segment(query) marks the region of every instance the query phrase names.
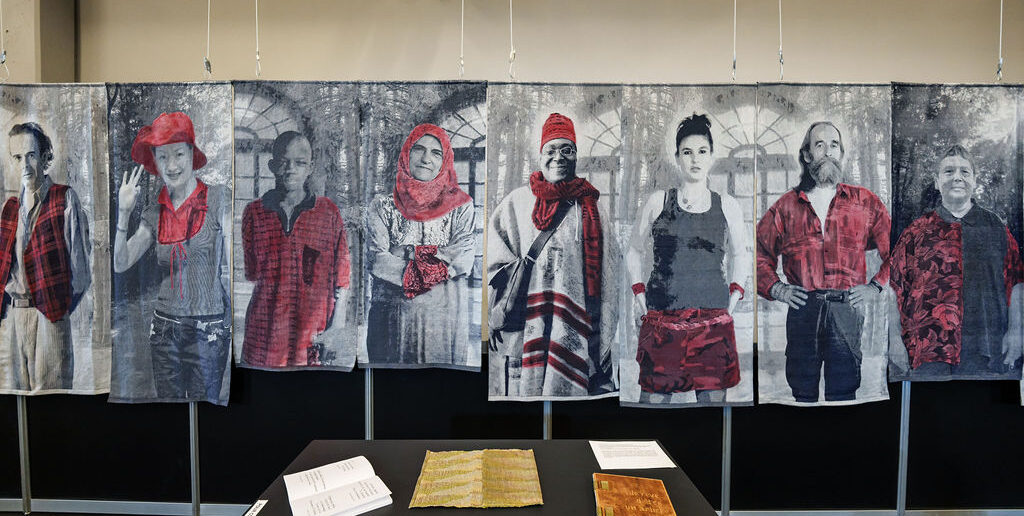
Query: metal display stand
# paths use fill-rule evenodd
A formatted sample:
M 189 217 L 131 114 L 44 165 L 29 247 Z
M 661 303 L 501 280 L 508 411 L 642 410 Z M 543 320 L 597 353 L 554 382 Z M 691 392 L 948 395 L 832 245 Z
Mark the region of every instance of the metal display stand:
M 727 406 L 723 408 L 723 427 L 722 450 L 722 471 L 721 508 L 720 515 L 727 516 L 730 514 L 731 463 L 732 417 L 732 407 Z
M 191 401 L 189 404 L 190 448 L 191 482 L 192 512 L 193 516 L 200 516 L 201 512 L 200 499 L 199 437 L 198 418 L 198 409 L 197 402 Z
M 16 396 L 17 404 L 18 430 L 19 441 L 22 504 L 22 511 L 26 514 L 31 513 L 31 501 L 30 468 L 28 438 L 27 404 L 25 395 L 20 395 Z
M 374 416 L 373 373 L 373 369 L 366 369 L 364 379 L 365 379 L 364 390 L 364 440 L 374 440 Z
M 105 514 L 144 514 L 174 516 L 242 516 L 250 506 L 238 504 L 201 504 L 200 489 L 198 403 L 189 402 L 191 477 L 192 503 L 97 500 L 32 499 L 30 485 L 30 466 L 28 444 L 27 402 L 25 396 L 17 396 L 18 428 L 21 464 L 22 499 L 0 499 L 0 510 L 17 510 L 20 501 L 21 513 L 30 514 L 33 510 L 49 512 L 75 512 Z M 1005 515 L 1024 516 L 1024 509 L 977 510 L 966 509 L 948 510 L 906 510 L 908 467 L 910 395 L 910 382 L 905 380 L 902 384 L 897 500 L 895 510 L 857 510 L 837 511 L 815 510 L 789 511 L 731 511 L 732 407 L 723 407 L 721 516 L 797 515 L 804 516 L 847 516 L 894 514 L 898 516 L 970 516 Z M 365 371 L 365 440 L 374 440 L 373 381 L 372 368 Z M 543 439 L 552 440 L 552 403 L 546 400 L 543 404 Z
M 897 497 L 897 516 L 903 516 L 906 512 L 907 482 L 908 458 L 909 432 L 909 422 L 910 400 L 911 382 L 906 380 L 902 382 L 899 446 L 898 476 Z

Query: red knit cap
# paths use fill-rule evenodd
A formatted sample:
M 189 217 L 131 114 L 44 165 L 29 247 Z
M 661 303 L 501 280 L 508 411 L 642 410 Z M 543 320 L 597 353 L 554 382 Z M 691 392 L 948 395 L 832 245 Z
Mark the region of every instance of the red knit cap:
M 554 139 L 564 138 L 576 143 L 576 139 L 573 121 L 565 116 L 558 113 L 552 113 L 545 122 L 542 129 L 541 148 L 548 142 Z
M 152 152 L 153 147 L 180 142 L 189 143 L 193 151 L 193 171 L 204 167 L 208 160 L 195 144 L 195 136 L 192 121 L 185 113 L 177 112 L 174 113 L 163 113 L 155 119 L 152 125 L 144 126 L 138 133 L 132 146 L 131 157 L 137 163 L 142 164 L 147 171 L 154 175 L 159 175 Z

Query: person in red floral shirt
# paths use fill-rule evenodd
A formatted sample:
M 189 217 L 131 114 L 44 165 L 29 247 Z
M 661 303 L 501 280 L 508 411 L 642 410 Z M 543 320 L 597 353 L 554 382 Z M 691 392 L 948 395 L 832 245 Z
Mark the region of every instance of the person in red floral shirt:
M 885 263 L 873 278 L 867 278 L 865 252 L 876 248 L 884 262 L 888 258 L 890 218 L 882 201 L 868 189 L 843 183 L 842 159 L 845 153 L 840 132 L 830 121 L 811 124 L 800 147 L 801 181 L 797 187 L 783 195 L 765 214 L 757 225 L 757 285 L 759 295 L 769 300 L 778 300 L 789 304 L 786 327 L 786 377 L 797 402 L 817 402 L 823 364 L 826 402 L 854 400 L 861 381 L 861 361 L 860 338 L 864 319 L 861 307 L 881 292 L 889 277 Z M 780 255 L 786 281 L 782 281 L 776 272 Z
M 330 365 L 333 358 L 326 348 L 330 335 L 344 326 L 350 276 L 350 259 L 344 222 L 338 207 L 327 197 L 314 195 L 308 188 L 308 180 L 313 171 L 312 147 L 308 138 L 295 131 L 285 131 L 274 140 L 268 165 L 275 176 L 275 188 L 245 207 L 242 222 L 245 276 L 256 284 L 246 314 L 245 336 L 242 349 L 242 364 L 259 368 L 283 368 Z
M 978 205 L 973 198 L 977 177 L 974 161 L 964 147 L 955 144 L 945 154 L 933 174 L 934 185 L 941 196 L 941 204 L 923 215 L 905 229 L 893 250 L 890 263 L 891 284 L 897 296 L 903 340 L 907 350 L 911 379 L 944 379 L 1021 378 L 1021 300 L 1024 295 L 1024 270 L 1017 243 L 1002 220 L 994 213 Z

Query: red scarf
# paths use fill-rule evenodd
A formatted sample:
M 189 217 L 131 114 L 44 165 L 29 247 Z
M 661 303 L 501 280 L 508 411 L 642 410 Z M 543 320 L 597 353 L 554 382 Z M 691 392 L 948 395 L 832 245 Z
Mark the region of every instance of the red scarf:
M 166 186 L 162 187 L 157 201 L 161 206 L 158 224 L 157 239 L 160 244 L 173 246 L 170 261 L 170 275 L 173 283 L 179 287 L 180 295 L 184 300 L 183 288 L 184 280 L 181 276 L 181 272 L 184 268 L 187 258 L 187 254 L 183 243 L 196 235 L 203 225 L 208 208 L 207 197 L 208 188 L 202 181 L 197 178 L 197 185 L 195 189 L 179 208 L 175 209 L 171 200 Z M 180 262 L 177 278 L 175 272 L 175 259 Z
M 557 183 L 547 182 L 539 170 L 530 175 L 530 187 L 536 199 L 532 215 L 532 221 L 537 229 L 543 231 L 550 226 L 560 201 L 570 201 L 579 203 L 583 214 L 583 230 L 586 291 L 587 295 L 599 298 L 601 290 L 602 239 L 600 215 L 598 211 L 597 202 L 600 195 L 599 191 L 585 179 L 578 177 Z
M 406 219 L 420 222 L 437 218 L 470 201 L 471 197 L 459 187 L 454 165 L 454 154 L 447 133 L 439 127 L 431 124 L 421 124 L 412 130 L 400 152 L 394 192 L 394 201 L 397 208 Z M 439 173 L 432 181 L 419 181 L 410 174 L 410 152 L 413 145 L 426 134 L 439 139 L 443 149 L 443 159 Z

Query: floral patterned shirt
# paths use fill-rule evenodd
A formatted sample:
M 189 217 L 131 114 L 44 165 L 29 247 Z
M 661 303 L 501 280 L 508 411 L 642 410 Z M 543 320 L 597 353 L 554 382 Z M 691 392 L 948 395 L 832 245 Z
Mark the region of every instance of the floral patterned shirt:
M 1024 271 L 1017 243 L 1004 224 L 991 212 L 975 206 L 962 218 L 956 218 L 943 208 L 930 212 L 916 220 L 904 230 L 893 250 L 890 260 L 891 285 L 897 295 L 904 343 L 907 348 L 912 369 L 929 362 L 942 362 L 954 365 L 959 364 L 964 340 L 977 340 L 980 353 L 990 357 L 1006 329 L 1006 309 L 1013 286 L 1024 281 Z M 989 310 L 986 305 L 998 305 Z M 985 243 L 975 242 L 980 237 Z

